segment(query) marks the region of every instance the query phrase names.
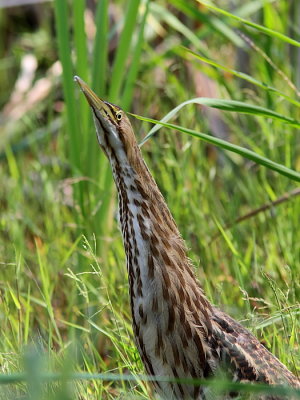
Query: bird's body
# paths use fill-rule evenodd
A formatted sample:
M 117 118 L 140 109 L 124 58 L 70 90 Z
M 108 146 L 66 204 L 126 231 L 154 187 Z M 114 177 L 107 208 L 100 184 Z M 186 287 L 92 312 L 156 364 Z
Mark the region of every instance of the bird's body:
M 128 118 L 120 108 L 99 99 L 80 78 L 76 77 L 92 109 L 99 143 L 109 159 L 118 192 L 120 221 L 126 255 L 134 335 L 139 352 L 148 374 L 157 377 L 182 378 L 206 378 L 216 374 L 223 368 L 227 376 L 236 381 L 260 382 L 270 384 L 284 384 L 299 387 L 299 380 L 248 331 L 226 314 L 213 307 L 206 298 L 196 278 L 187 256 L 186 247 L 164 199 L 146 165 L 143 159 Z M 202 387 L 182 382 L 162 382 L 158 380 L 154 382 L 155 391 L 164 399 L 215 399 L 212 395 Z M 267 399 L 276 399 L 280 397 L 269 397 Z

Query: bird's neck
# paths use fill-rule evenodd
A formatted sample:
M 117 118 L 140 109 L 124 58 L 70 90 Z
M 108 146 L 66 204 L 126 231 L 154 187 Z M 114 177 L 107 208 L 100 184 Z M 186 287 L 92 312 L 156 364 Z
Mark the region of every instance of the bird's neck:
M 125 250 L 126 251 L 129 282 L 133 296 L 144 296 L 143 291 L 156 276 L 163 281 L 165 287 L 162 288 L 166 297 L 171 283 L 171 276 L 176 276 L 180 286 L 186 274 L 195 282 L 194 275 L 190 267 L 186 252 L 186 248 L 173 218 L 162 195 L 142 158 L 139 158 L 134 167 L 127 165 L 112 164 L 114 177 L 118 191 L 120 220 Z

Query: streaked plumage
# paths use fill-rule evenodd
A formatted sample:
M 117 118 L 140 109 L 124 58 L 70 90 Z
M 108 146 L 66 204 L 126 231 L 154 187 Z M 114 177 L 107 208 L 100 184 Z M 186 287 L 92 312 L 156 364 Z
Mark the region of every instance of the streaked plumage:
M 133 328 L 138 349 L 148 374 L 158 376 L 180 378 L 207 378 L 217 373 L 222 367 L 234 381 L 262 382 L 269 384 L 287 384 L 299 388 L 299 380 L 248 331 L 226 314 L 211 305 L 205 296 L 195 276 L 187 256 L 186 247 L 173 218 L 160 192 L 143 159 L 135 138 L 130 122 L 126 115 L 119 107 L 99 99 L 80 78 L 76 78 L 92 109 L 99 143 L 109 159 L 118 192 L 119 201 L 120 221 L 127 261 Z M 214 395 L 204 388 L 182 383 L 155 382 L 154 387 L 163 399 L 215 399 Z

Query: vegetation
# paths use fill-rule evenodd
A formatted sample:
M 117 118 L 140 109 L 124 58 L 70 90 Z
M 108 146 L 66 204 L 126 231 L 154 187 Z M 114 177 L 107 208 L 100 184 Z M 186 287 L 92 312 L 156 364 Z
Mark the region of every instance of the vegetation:
M 128 2 L 102 0 L 97 2 L 55 0 L 25 7 L 0 9 L 1 48 L 0 83 L 1 128 L 0 137 L 0 293 L 0 364 L 2 373 L 11 374 L 26 370 L 30 378 L 26 384 L 12 376 L 9 384 L 0 387 L 0 399 L 30 398 L 41 399 L 43 390 L 51 399 L 81 399 L 149 398 L 146 382 L 138 376 L 144 372 L 133 342 L 124 251 L 116 217 L 116 195 L 109 166 L 98 146 L 88 106 L 73 81 L 73 75 L 78 74 L 101 96 L 131 112 L 148 118 L 148 122 L 130 117 L 140 142 L 152 128 L 151 119 L 160 120 L 174 110 L 164 123 L 180 126 L 174 130 L 163 126 L 143 145 L 142 151 L 186 241 L 199 279 L 209 299 L 244 324 L 295 374 L 299 374 L 300 288 L 299 172 L 300 168 L 299 114 L 300 60 L 299 4 L 297 0 L 215 1 L 209 5 L 205 2 L 132 0 Z M 75 380 L 71 386 L 65 382 L 71 372 L 116 374 L 110 379 Z M 44 371 L 62 371 L 63 377 L 59 382 L 37 385 Z M 118 379 L 129 375 L 137 379 L 125 381 Z

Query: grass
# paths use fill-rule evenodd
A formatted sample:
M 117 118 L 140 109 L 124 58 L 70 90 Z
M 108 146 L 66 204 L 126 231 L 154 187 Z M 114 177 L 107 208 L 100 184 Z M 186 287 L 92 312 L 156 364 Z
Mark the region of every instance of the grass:
M 63 66 L 62 89 L 54 83 L 50 95 L 19 118 L 3 118 L 0 147 L 0 178 L 3 183 L 0 192 L 0 364 L 2 373 L 21 373 L 24 368 L 37 380 L 44 371 L 61 371 L 66 378 L 40 387 L 31 382 L 1 386 L 0 399 L 48 397 L 53 399 L 82 398 L 148 398 L 147 383 L 139 377 L 144 371 L 133 342 L 124 251 L 115 216 L 116 197 L 109 165 L 97 145 L 89 110 L 73 81 L 73 74 L 80 74 L 100 95 L 134 113 L 146 117 L 142 122 L 130 116 L 140 142 L 152 127 L 151 120 L 160 120 L 185 102 L 201 97 L 201 104 L 188 104 L 165 123 L 179 126 L 176 133 L 164 127 L 142 146 L 142 151 L 186 241 L 198 276 L 210 300 L 242 322 L 294 373 L 299 374 L 300 270 L 299 196 L 290 196 L 286 201 L 232 225 L 237 218 L 277 199 L 296 188 L 300 168 L 299 143 L 299 100 L 294 86 L 299 68 L 296 59 L 299 36 L 289 1 L 237 2 L 233 11 L 227 2 L 216 2 L 210 7 L 178 0 L 168 7 L 166 2 L 131 1 L 126 8 L 122 3 L 99 2 L 93 17 L 98 27 L 93 39 L 87 28 L 88 12 L 82 13 L 86 6 L 84 1 L 67 2 L 56 0 L 41 11 L 55 16 L 56 47 L 51 37 L 51 27 L 43 20 L 38 29 L 44 32 L 44 42 L 30 48 L 31 33 L 21 27 L 10 48 L 10 55 L 0 48 L 2 59 L 0 67 L 1 105 L 8 103 L 22 57 L 29 51 L 35 55 L 39 66 L 33 81 L 45 76 L 45 69 L 59 58 Z M 67 383 L 68 373 L 114 373 L 111 379 L 77 380 L 72 386 Z M 1 10 L 0 28 L 4 33 L 10 18 L 6 10 Z M 203 134 L 202 140 L 180 133 L 180 129 Z M 205 107 L 203 97 L 211 97 L 209 105 L 218 105 L 221 110 Z M 132 375 L 137 381 L 112 379 Z

